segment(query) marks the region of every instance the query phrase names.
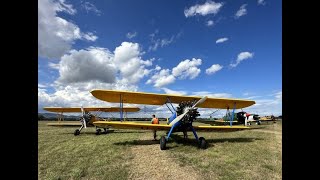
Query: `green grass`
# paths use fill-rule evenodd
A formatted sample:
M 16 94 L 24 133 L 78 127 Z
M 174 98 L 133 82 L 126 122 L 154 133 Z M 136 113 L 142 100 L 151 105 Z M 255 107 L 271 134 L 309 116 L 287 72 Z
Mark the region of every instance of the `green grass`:
M 112 143 L 125 140 L 134 140 L 138 138 L 138 132 L 127 130 L 119 131 L 105 135 L 95 136 L 95 128 L 88 128 L 79 136 L 73 136 L 74 128 L 47 127 L 45 122 L 39 122 L 38 133 L 38 171 L 39 179 L 126 179 L 129 165 L 132 158 L 132 155 L 128 146 L 116 146 Z
M 131 150 L 132 146 L 146 146 L 147 144 L 139 141 L 139 138 L 147 133 L 152 139 L 152 133 L 148 131 L 128 130 L 116 130 L 106 135 L 95 136 L 95 128 L 86 128 L 79 137 L 73 135 L 75 128 L 63 128 L 46 126 L 46 122 L 39 122 L 38 131 L 38 173 L 39 179 L 127 179 L 130 171 L 134 170 L 132 164 L 133 154 Z M 203 179 L 281 179 L 282 173 L 282 153 L 281 134 L 282 128 L 281 123 L 257 126 L 268 132 L 248 131 L 243 131 L 227 133 L 198 132 L 198 137 L 203 136 L 209 144 L 209 147 L 205 150 L 198 149 L 192 133 L 189 133 L 189 139 L 184 141 L 181 137 L 182 133 L 178 133 L 172 136 L 174 139 L 167 144 L 170 159 L 176 162 L 181 166 L 191 166 L 198 172 Z M 166 132 L 158 132 L 158 138 Z M 273 131 L 277 132 L 278 134 L 269 133 Z
M 194 146 L 195 141 L 193 137 L 190 137 L 188 142 L 184 141 L 181 137 L 177 137 L 170 146 L 175 147 L 171 154 L 172 157 L 177 159 L 181 165 L 189 165 L 199 170 L 201 174 L 205 174 L 204 179 L 282 179 L 282 147 L 281 134 L 277 134 L 253 131 L 240 131 L 236 132 L 226 133 L 202 132 L 198 132 L 198 136 L 203 136 L 209 144 L 208 150 L 201 150 Z M 281 122 L 275 124 L 256 126 L 253 127 L 261 127 L 266 131 L 272 132 L 273 131 L 281 133 Z

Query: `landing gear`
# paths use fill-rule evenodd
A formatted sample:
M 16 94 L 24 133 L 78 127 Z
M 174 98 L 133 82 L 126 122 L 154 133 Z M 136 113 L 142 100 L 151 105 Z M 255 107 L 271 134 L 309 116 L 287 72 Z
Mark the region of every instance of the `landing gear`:
M 205 138 L 201 137 L 199 139 L 199 148 L 204 149 L 208 148 L 207 147 L 207 144 L 205 140 Z
M 74 132 L 75 137 L 76 136 L 80 134 L 80 130 L 78 129 L 77 128 Z
M 166 140 L 165 136 L 162 136 L 160 139 L 160 148 L 161 150 L 165 150 L 166 148 Z
M 101 129 L 96 129 L 96 133 L 94 134 L 99 135 L 101 134 Z
M 187 131 L 183 131 L 184 139 L 188 139 L 188 136 Z
M 258 120 L 257 125 L 261 125 L 261 122 L 259 121 Z
M 108 133 L 108 129 L 106 128 L 104 128 L 104 134 L 107 134 Z

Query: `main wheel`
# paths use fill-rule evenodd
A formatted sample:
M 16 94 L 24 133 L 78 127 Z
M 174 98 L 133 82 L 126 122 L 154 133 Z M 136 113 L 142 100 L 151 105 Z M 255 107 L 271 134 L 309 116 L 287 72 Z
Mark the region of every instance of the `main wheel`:
M 77 128 L 74 132 L 75 137 L 76 136 L 80 134 L 79 128 L 78 130 Z
M 107 134 L 108 133 L 108 129 L 104 128 L 104 134 Z
M 261 125 L 261 122 L 259 121 L 258 120 L 257 125 Z
M 208 148 L 207 147 L 207 144 L 205 140 L 205 138 L 201 137 L 199 139 L 199 148 L 204 149 Z
M 101 129 L 97 129 L 96 131 L 96 135 L 100 135 L 101 133 Z
M 160 139 L 160 148 L 161 150 L 165 150 L 166 148 L 166 140 L 165 136 L 162 136 Z

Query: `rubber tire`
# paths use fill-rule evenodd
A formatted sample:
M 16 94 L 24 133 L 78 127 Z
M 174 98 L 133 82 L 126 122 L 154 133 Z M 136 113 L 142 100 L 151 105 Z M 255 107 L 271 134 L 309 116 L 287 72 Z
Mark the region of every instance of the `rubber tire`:
M 96 131 L 96 135 L 100 135 L 101 133 L 101 129 L 97 129 Z
M 261 125 L 261 122 L 259 121 L 258 120 L 257 125 Z
M 161 150 L 165 150 L 166 148 L 166 140 L 165 136 L 162 136 L 160 139 L 160 148 Z
M 108 133 L 108 129 L 104 128 L 104 132 L 102 133 L 107 134 Z
M 79 128 L 78 130 L 77 128 L 74 132 L 75 137 L 76 136 L 80 134 Z
M 207 144 L 205 140 L 205 138 L 201 137 L 199 139 L 199 148 L 204 149 L 208 148 L 207 147 Z

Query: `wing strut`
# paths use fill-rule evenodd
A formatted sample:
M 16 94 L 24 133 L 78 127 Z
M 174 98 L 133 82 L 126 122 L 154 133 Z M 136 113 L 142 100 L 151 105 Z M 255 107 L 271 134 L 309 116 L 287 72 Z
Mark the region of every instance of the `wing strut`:
M 173 124 L 171 128 L 170 129 L 169 133 L 167 134 L 166 141 L 168 141 L 171 134 L 176 125 L 180 123 L 179 122 L 174 124 Z
M 234 117 L 234 112 L 236 108 L 236 102 L 234 102 L 234 107 L 232 113 L 231 119 L 230 121 L 230 125 L 232 128 L 232 124 Z
M 165 103 L 167 107 L 171 112 L 173 115 L 176 111 L 176 110 L 172 104 L 172 102 L 171 102 L 169 97 L 165 97 L 167 98 L 166 103 Z M 172 108 L 171 108 L 167 105 L 170 104 Z
M 122 96 L 120 93 L 120 120 L 122 123 L 123 119 L 123 103 Z

